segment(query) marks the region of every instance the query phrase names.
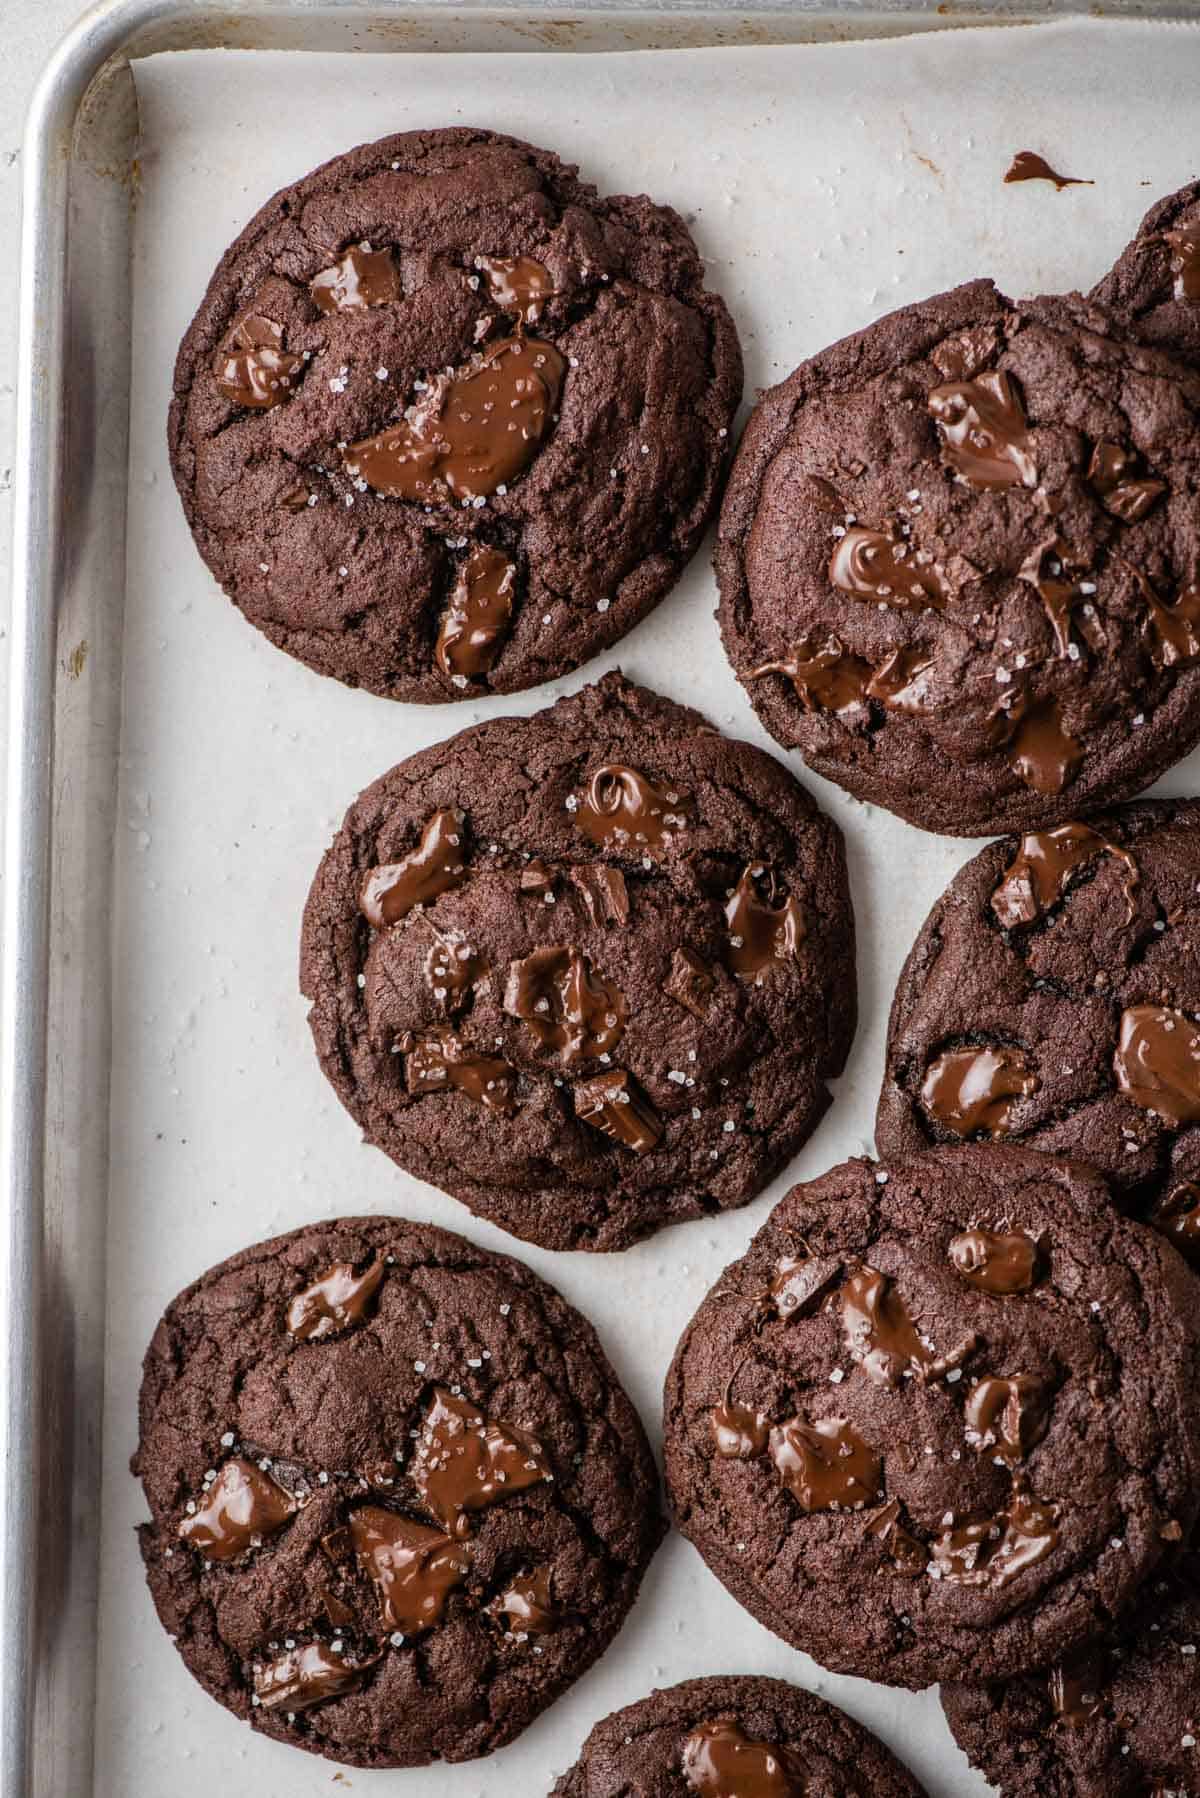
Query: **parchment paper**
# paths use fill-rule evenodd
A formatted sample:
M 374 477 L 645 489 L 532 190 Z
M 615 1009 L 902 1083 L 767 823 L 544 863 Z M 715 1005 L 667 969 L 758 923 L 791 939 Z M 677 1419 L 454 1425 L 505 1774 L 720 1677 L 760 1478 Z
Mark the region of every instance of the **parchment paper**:
M 108 1798 L 210 1798 L 214 1790 L 302 1798 L 331 1789 L 334 1766 L 255 1737 L 193 1683 L 152 1615 L 132 1532 L 145 1507 L 128 1470 L 141 1353 L 167 1300 L 214 1261 L 265 1235 L 342 1212 L 404 1212 L 520 1254 L 592 1317 L 655 1438 L 662 1378 L 683 1323 L 788 1185 L 869 1146 L 888 1004 L 898 968 L 930 903 L 977 845 L 923 835 L 795 768 L 845 829 L 860 933 L 861 1031 L 830 1115 L 786 1175 L 746 1211 L 669 1231 L 620 1257 L 556 1256 L 516 1244 L 363 1145 L 317 1069 L 296 984 L 298 922 L 309 879 L 344 808 L 361 787 L 401 757 L 488 714 L 535 709 L 612 665 L 702 709 L 722 727 L 771 747 L 725 664 L 712 615 L 716 595 L 705 549 L 673 596 L 611 654 L 555 685 L 511 699 L 444 707 L 400 707 L 322 680 L 268 646 L 219 594 L 192 547 L 169 475 L 163 433 L 175 348 L 221 252 L 262 200 L 328 156 L 390 130 L 457 122 L 487 125 L 559 149 L 605 191 L 647 191 L 687 214 L 742 331 L 750 394 L 832 340 L 902 303 L 984 272 L 1012 292 L 1091 284 L 1115 258 L 1149 202 L 1195 175 L 1200 34 L 1188 27 L 1079 23 L 1030 29 L 977 30 L 862 45 L 590 55 L 325 56 L 203 52 L 149 60 L 135 71 L 144 124 L 134 272 L 136 303 L 125 703 L 118 845 L 101 1674 L 96 1791 Z M 592 1722 L 659 1684 L 718 1670 L 781 1674 L 836 1699 L 900 1752 L 937 1798 L 985 1791 L 951 1742 L 933 1692 L 918 1697 L 827 1675 L 749 1620 L 677 1535 L 656 1556 L 634 1614 L 602 1662 L 513 1746 L 486 1762 L 388 1774 L 344 1773 L 334 1786 L 415 1798 L 537 1798 L 571 1762 Z M 1035 148 L 1093 187 L 1001 186 L 1002 174 L 1016 149 Z M 1200 786 L 1195 756 L 1161 784 L 1177 794 Z

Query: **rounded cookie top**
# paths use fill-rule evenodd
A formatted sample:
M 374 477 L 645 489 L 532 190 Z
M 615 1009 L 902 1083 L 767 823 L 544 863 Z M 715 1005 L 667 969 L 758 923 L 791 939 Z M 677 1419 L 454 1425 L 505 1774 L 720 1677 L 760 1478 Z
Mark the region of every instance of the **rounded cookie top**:
M 394 135 L 336 158 L 265 204 L 221 261 L 178 355 L 169 427 L 171 460 L 189 524 L 208 566 L 236 604 L 271 640 L 318 671 L 397 700 L 439 701 L 528 687 L 569 670 L 621 637 L 665 595 L 699 542 L 724 470 L 741 383 L 740 346 L 723 302 L 705 290 L 696 246 L 678 214 L 643 197 L 602 198 L 553 154 L 485 131 L 461 128 Z
M 998 1140 L 1084 1159 L 1106 1172 L 1125 1204 L 1159 1226 L 1188 1254 L 1200 1251 L 1200 1073 L 1200 802 L 1140 802 L 1090 819 L 992 843 L 962 869 L 931 911 L 904 966 L 893 1003 L 875 1135 L 882 1154 L 902 1157 L 939 1142 Z
M 762 399 L 745 433 L 724 501 L 716 559 L 724 646 L 765 727 L 824 776 L 928 829 L 966 835 L 1035 828 L 1138 790 L 1200 737 L 1200 372 L 1113 336 L 1104 315 L 1074 299 L 1011 303 L 981 280 L 893 314 L 818 355 Z
M 855 1160 L 786 1195 L 740 1261 L 728 1268 L 683 1335 L 665 1385 L 666 1472 L 675 1519 L 731 1593 L 765 1625 L 833 1670 L 916 1688 L 941 1679 L 1002 1678 L 1070 1651 L 1127 1602 L 1200 1507 L 1195 1279 L 1162 1238 L 1114 1212 L 1101 1177 L 1082 1167 L 1012 1149 L 947 1148 L 891 1167 Z
M 527 1268 L 434 1228 L 378 1217 L 316 1224 L 246 1250 L 208 1272 L 170 1304 L 145 1357 L 135 1470 L 152 1512 L 139 1537 L 153 1602 L 191 1672 L 217 1700 L 265 1734 L 352 1765 L 384 1767 L 476 1758 L 511 1740 L 592 1662 L 619 1629 L 663 1530 L 656 1472 L 641 1425 L 588 1323 Z
M 1200 1557 L 1189 1550 L 1164 1575 L 1153 1578 L 1131 1614 L 1120 1625 L 1071 1658 L 1045 1671 L 1000 1684 L 980 1686 L 947 1685 L 941 1691 L 943 1707 L 957 1742 L 1005 1798 L 1146 1798 L 1147 1794 L 1184 1796 L 1195 1789 L 1197 1748 L 1196 1656 L 1200 1643 Z
M 611 676 L 531 718 L 490 721 L 409 758 L 356 800 L 316 876 L 305 913 L 300 973 L 321 1065 L 366 1135 L 399 1163 L 517 1235 L 551 1248 L 617 1249 L 669 1223 L 746 1203 L 806 1139 L 830 1100 L 825 1081 L 842 1070 L 855 1023 L 853 923 L 840 833 L 782 767 L 754 747 L 725 739 L 695 713 Z
M 1106 309 L 1141 340 L 1200 365 L 1200 182 L 1193 182 L 1156 203 L 1146 214 L 1137 233 L 1107 276 L 1092 291 L 1091 299 Z
M 603 1719 L 591 1730 L 576 1766 L 558 1780 L 551 1798 L 614 1798 L 615 1794 L 636 1793 L 641 1798 L 846 1798 L 922 1798 L 923 1789 L 875 1736 L 838 1708 L 783 1680 L 749 1676 L 719 1676 L 691 1680 L 651 1694 Z

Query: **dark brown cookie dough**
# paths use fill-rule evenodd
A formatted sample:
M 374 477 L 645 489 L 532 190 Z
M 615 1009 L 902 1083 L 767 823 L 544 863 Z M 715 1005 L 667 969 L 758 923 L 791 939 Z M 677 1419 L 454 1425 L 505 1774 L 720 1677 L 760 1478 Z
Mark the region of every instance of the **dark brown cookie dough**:
M 931 912 L 905 964 L 893 1003 L 876 1134 L 881 1154 L 903 1157 L 937 1142 L 997 1139 L 1084 1159 L 1106 1172 L 1124 1205 L 1163 1228 L 1186 1253 L 1200 1253 L 1200 1022 L 1200 802 L 1140 802 L 1081 822 L 992 843 L 960 871 Z
M 617 1798 L 621 1794 L 636 1794 L 636 1798 L 879 1798 L 922 1798 L 923 1789 L 876 1737 L 836 1707 L 785 1681 L 760 1677 L 721 1676 L 691 1680 L 651 1695 L 608 1716 L 591 1729 L 577 1764 L 555 1785 L 552 1798 Z
M 889 316 L 813 358 L 761 400 L 742 440 L 723 506 L 716 559 L 724 646 L 765 727 L 824 776 L 928 829 L 964 835 L 1037 828 L 1137 792 L 1200 738 L 1200 372 L 1117 336 L 1105 316 L 1076 297 L 1012 303 L 980 280 Z
M 1006 1798 L 1164 1798 L 1173 1793 L 1182 1798 L 1197 1789 L 1200 1748 L 1196 1659 L 1200 1644 L 1200 1557 L 1188 1551 L 1163 1576 L 1151 1579 L 1134 1612 L 1116 1630 L 1054 1668 L 994 1686 L 942 1686 L 942 1706 L 959 1745 Z
M 399 1163 L 517 1235 L 552 1248 L 618 1249 L 670 1222 L 745 1204 L 801 1146 L 830 1102 L 826 1082 L 842 1070 L 856 1020 L 853 923 L 840 833 L 778 763 L 753 747 L 724 738 L 696 714 L 613 676 L 535 715 L 480 724 L 401 763 L 357 799 L 317 873 L 305 913 L 300 976 L 321 1065 L 367 1137 Z
M 1200 366 L 1200 182 L 1193 182 L 1155 204 L 1145 215 L 1137 234 L 1109 273 L 1093 290 L 1091 298 L 1112 313 L 1139 339 Z
M 641 1425 L 588 1323 L 524 1266 L 445 1232 L 395 1219 L 345 1219 L 300 1230 L 241 1252 L 209 1272 L 170 1304 L 145 1357 L 135 1471 L 141 1478 L 152 1517 L 139 1536 L 154 1606 L 192 1673 L 217 1700 L 265 1734 L 348 1764 L 376 1768 L 472 1759 L 509 1742 L 588 1667 L 619 1629 L 662 1532 L 657 1476 Z
M 1101 1177 L 1081 1166 L 1009 1149 L 960 1147 L 889 1165 L 854 1160 L 786 1195 L 741 1261 L 727 1269 L 684 1333 L 665 1385 L 666 1476 L 676 1521 L 729 1591 L 761 1622 L 835 1671 L 917 1688 L 941 1679 L 1001 1679 L 1070 1652 L 1121 1612 L 1200 1508 L 1198 1285 L 1162 1238 L 1115 1212 Z
M 431 702 L 528 687 L 571 669 L 623 636 L 672 587 L 700 539 L 723 476 L 742 376 L 738 339 L 722 300 L 704 290 L 702 262 L 681 217 L 643 197 L 602 197 L 554 154 L 481 130 L 456 128 L 394 135 L 336 158 L 265 204 L 221 261 L 178 355 L 169 425 L 171 464 L 196 543 L 214 575 L 252 624 L 315 670 L 394 699 Z

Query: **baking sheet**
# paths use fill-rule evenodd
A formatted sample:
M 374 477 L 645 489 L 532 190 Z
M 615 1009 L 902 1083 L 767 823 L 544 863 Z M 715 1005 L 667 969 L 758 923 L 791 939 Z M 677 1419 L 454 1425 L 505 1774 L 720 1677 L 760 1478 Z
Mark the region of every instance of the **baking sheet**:
M 724 1265 L 738 1254 L 786 1186 L 870 1145 L 886 1015 L 896 973 L 927 907 L 976 845 L 924 835 L 804 774 L 846 833 L 859 931 L 862 1028 L 830 1114 L 784 1178 L 745 1211 L 669 1231 L 619 1257 L 557 1256 L 518 1244 L 365 1148 L 316 1067 L 296 986 L 297 928 L 309 878 L 348 801 L 393 761 L 488 714 L 534 710 L 613 664 L 771 749 L 720 652 L 706 551 L 667 602 L 612 652 L 566 680 L 514 699 L 409 709 L 325 682 L 272 649 L 217 592 L 189 541 L 166 462 L 164 426 L 174 351 L 219 254 L 262 200 L 324 158 L 385 131 L 458 122 L 487 125 L 559 149 L 605 191 L 648 191 L 686 214 L 743 334 L 749 391 L 782 377 L 804 356 L 897 305 L 983 272 L 1014 293 L 1092 283 L 1111 262 L 1151 200 L 1195 175 L 1194 114 L 1200 35 L 1192 26 L 1080 23 L 957 33 L 872 44 L 585 55 L 334 56 L 204 52 L 151 59 L 135 68 L 144 129 L 135 234 L 135 307 L 124 704 L 116 878 L 108 1340 L 96 1792 L 106 1798 L 206 1798 L 227 1779 L 275 1798 L 357 1787 L 421 1798 L 486 1798 L 547 1792 L 596 1719 L 659 1684 L 718 1670 L 780 1674 L 833 1698 L 880 1733 L 940 1798 L 987 1791 L 951 1743 L 933 1693 L 915 1696 L 828 1675 L 750 1621 L 675 1535 L 658 1552 L 631 1620 L 603 1660 L 513 1746 L 488 1761 L 391 1774 L 348 1771 L 258 1738 L 202 1694 L 158 1627 L 142 1579 L 132 1529 L 145 1510 L 129 1474 L 140 1356 L 165 1302 L 208 1265 L 257 1238 L 339 1212 L 404 1212 L 518 1253 L 592 1317 L 655 1438 L 663 1374 L 681 1328 Z M 1094 187 L 1001 186 L 1003 171 L 1017 148 L 1035 148 Z M 1176 794 L 1200 788 L 1196 756 L 1160 784 Z

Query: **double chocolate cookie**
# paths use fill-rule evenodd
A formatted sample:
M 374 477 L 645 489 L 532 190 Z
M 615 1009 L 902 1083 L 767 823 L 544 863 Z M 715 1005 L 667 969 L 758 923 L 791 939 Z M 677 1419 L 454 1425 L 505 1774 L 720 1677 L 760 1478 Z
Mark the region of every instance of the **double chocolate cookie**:
M 963 835 L 1038 828 L 1138 791 L 1200 738 L 1200 371 L 1122 336 L 1105 314 L 1076 298 L 1013 303 L 980 280 L 891 315 L 815 357 L 762 399 L 745 433 L 724 501 L 716 560 L 725 648 L 765 727 L 824 776 L 926 828 Z
M 1108 275 L 1094 289 L 1091 298 L 1113 314 L 1138 338 L 1200 366 L 1200 182 L 1193 182 L 1154 205 L 1145 216 L 1137 234 Z
M 871 1733 L 838 1709 L 798 1687 L 774 1678 L 724 1676 L 691 1680 L 645 1698 L 610 1715 L 592 1729 L 576 1766 L 557 1782 L 551 1798 L 617 1798 L 617 1794 L 636 1794 L 638 1798 L 846 1798 L 922 1798 L 923 1788 Z
M 640 1423 L 588 1323 L 521 1263 L 483 1252 L 457 1236 L 397 1219 L 349 1219 L 306 1228 L 249 1249 L 211 1270 L 170 1304 L 146 1355 L 135 1460 L 152 1516 L 139 1533 L 152 1600 L 191 1672 L 219 1702 L 269 1736 L 352 1765 L 387 1768 L 480 1757 L 512 1739 L 595 1659 L 620 1627 L 663 1530 L 656 1472 Z
M 1085 1159 L 1105 1171 L 1122 1202 L 1162 1228 L 1185 1253 L 1200 1252 L 1200 1014 L 1200 803 L 1192 801 L 1142 802 L 1056 829 L 992 843 L 960 871 L 931 912 L 905 964 L 893 1003 L 876 1133 L 881 1154 L 902 1157 L 941 1141 L 1003 1141 Z
M 806 1139 L 830 1101 L 826 1081 L 842 1070 L 855 1024 L 853 924 L 840 833 L 778 763 L 750 746 L 725 739 L 694 713 L 612 676 L 532 717 L 489 721 L 412 757 L 372 785 L 354 804 L 315 878 L 304 920 L 300 976 L 321 1065 L 367 1137 L 399 1163 L 517 1235 L 551 1248 L 620 1249 L 659 1226 L 746 1203 Z
M 1084 1167 L 1010 1149 L 960 1147 L 893 1165 L 853 1161 L 786 1195 L 741 1260 L 728 1268 L 684 1334 L 665 1385 L 666 1473 L 676 1520 L 720 1580 L 765 1625 L 833 1670 L 906 1686 L 1008 1677 L 1068 1655 L 1125 1607 L 1200 1510 L 1199 1287 L 1181 1259 L 1159 1236 L 1114 1211 L 1101 1176 Z
M 271 640 L 318 671 L 398 700 L 435 701 L 527 687 L 569 670 L 621 637 L 667 593 L 696 547 L 723 477 L 743 372 L 736 334 L 722 301 L 705 290 L 698 250 L 679 215 L 642 197 L 602 198 L 553 154 L 483 130 L 455 129 L 398 134 L 340 156 L 267 202 L 222 259 L 178 354 L 169 426 L 171 466 L 199 551 L 234 602 Z
M 946 1716 L 960 1746 L 1006 1798 L 1166 1798 L 1196 1791 L 1200 1740 L 1196 1660 L 1200 1644 L 1200 1558 L 1192 1551 L 1183 1554 L 1164 1577 L 1155 1577 L 1124 1624 L 1064 1663 L 998 1686 L 943 1685 L 941 1696 Z

